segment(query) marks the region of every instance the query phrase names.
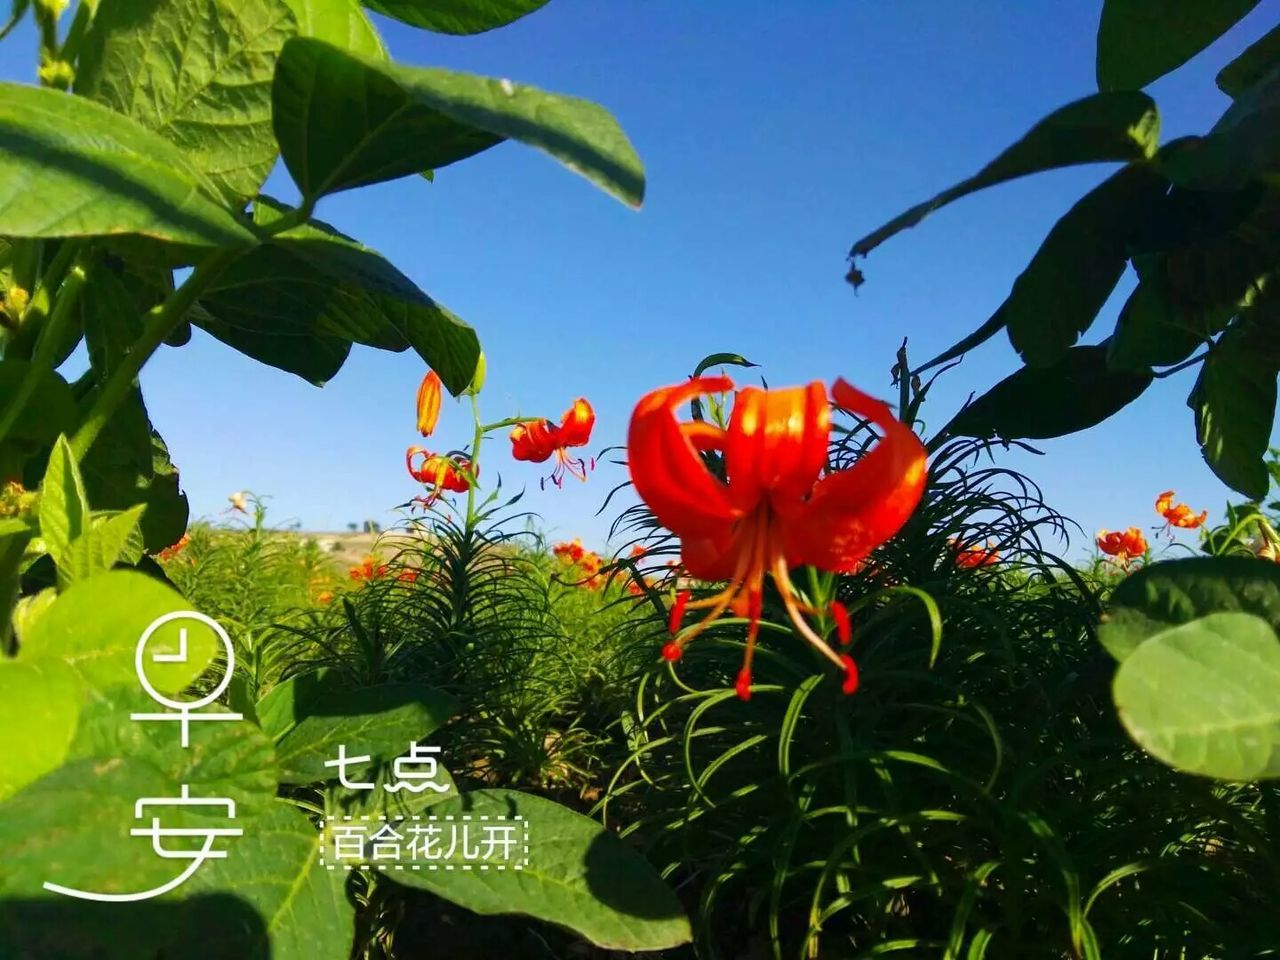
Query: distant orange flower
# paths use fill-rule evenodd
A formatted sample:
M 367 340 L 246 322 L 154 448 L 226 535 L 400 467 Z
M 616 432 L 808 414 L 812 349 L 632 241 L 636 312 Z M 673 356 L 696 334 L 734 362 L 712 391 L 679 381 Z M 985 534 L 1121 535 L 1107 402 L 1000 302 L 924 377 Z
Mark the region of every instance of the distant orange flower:
M 585 482 L 588 469 L 594 469 L 594 458 L 589 462 L 569 456 L 567 448 L 584 446 L 589 442 L 595 421 L 594 411 L 586 398 L 578 398 L 564 414 L 558 426 L 545 419 L 541 419 L 518 424 L 511 433 L 512 455 L 517 460 L 541 463 L 555 455 L 557 463 L 549 477 L 557 487 L 561 486 L 566 472 Z
M 1096 536 L 1096 545 L 1101 552 L 1116 558 L 1117 563 L 1124 566 L 1133 558 L 1143 556 L 1148 551 L 1148 544 L 1141 530 L 1136 527 L 1130 527 L 1125 532 L 1115 531 L 1099 530 Z
M 553 555 L 568 563 L 577 563 L 583 558 L 585 551 L 580 538 L 575 538 L 572 542 L 566 541 L 555 543 L 552 548 Z
M 177 542 L 159 551 L 156 555 L 157 559 L 161 561 L 170 561 L 179 555 L 187 546 L 190 540 L 189 534 L 184 533 Z
M 316 601 L 320 604 L 325 605 L 330 603 L 334 600 L 335 596 L 334 592 L 330 590 L 324 590 L 316 595 Z
M 349 576 L 352 581 L 367 582 L 385 577 L 388 572 L 388 565 L 378 563 L 376 556 L 366 555 L 359 564 L 349 569 Z
M 632 559 L 637 559 L 644 556 L 648 552 L 648 548 L 642 545 L 636 544 L 638 545 L 633 546 L 629 554 Z
M 416 583 L 420 572 L 416 569 L 411 568 L 407 568 L 400 571 L 397 575 L 396 579 L 400 582 L 411 583 Z
M 406 466 L 410 475 L 416 480 L 431 487 L 427 497 L 414 499 L 425 507 L 430 507 L 445 491 L 459 493 L 465 492 L 471 487 L 467 474 L 473 471 L 478 475 L 478 468 L 474 468 L 468 459 L 461 457 L 455 459 L 445 455 L 433 454 L 417 445 L 408 448 L 406 455 Z M 416 468 L 414 462 L 417 457 L 423 458 Z
M 418 389 L 416 401 L 417 419 L 417 429 L 424 438 L 429 437 L 436 427 L 440 411 L 442 394 L 442 383 L 440 378 L 433 370 L 429 370 L 423 379 Z
M 1195 529 L 1204 524 L 1207 518 L 1207 510 L 1203 510 L 1200 514 L 1194 514 L 1193 509 L 1184 503 L 1174 505 L 1173 500 L 1175 493 L 1172 489 L 1160 494 L 1155 503 L 1156 512 L 1166 520 L 1166 528 L 1175 527 L 1186 529 Z
M 999 553 L 993 549 L 989 540 L 985 548 L 977 546 L 960 547 L 958 541 L 953 539 L 949 543 L 955 551 L 955 563 L 958 567 L 968 569 L 993 565 L 999 561 Z

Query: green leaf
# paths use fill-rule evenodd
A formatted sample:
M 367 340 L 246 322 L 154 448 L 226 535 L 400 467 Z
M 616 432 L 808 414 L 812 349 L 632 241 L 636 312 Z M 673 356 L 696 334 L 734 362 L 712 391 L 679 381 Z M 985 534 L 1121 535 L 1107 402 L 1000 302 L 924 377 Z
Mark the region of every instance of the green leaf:
M 189 608 L 186 600 L 174 589 L 148 576 L 131 571 L 111 571 L 71 585 L 30 628 L 19 654 L 19 663 L 55 659 L 65 662 L 90 688 L 102 692 L 115 686 L 136 684 L 135 651 L 142 634 L 160 616 Z M 146 646 L 146 654 L 153 658 L 158 654 L 176 655 L 182 651 L 179 630 L 186 629 L 185 659 L 172 662 L 146 662 L 147 679 L 163 694 L 178 693 L 199 677 L 223 648 L 212 630 L 200 622 L 184 620 L 171 622 L 157 629 Z
M 371 761 L 347 767 L 352 774 L 366 770 L 370 763 L 395 758 L 407 752 L 411 742 L 423 740 L 456 712 L 459 706 L 451 696 L 421 684 L 396 683 L 353 689 L 340 689 L 331 675 L 309 674 L 279 685 L 258 703 L 257 713 L 263 730 L 276 741 L 282 783 L 308 783 L 338 779 L 338 768 L 324 763 L 337 758 L 339 745 L 345 745 L 348 757 L 369 756 Z
M 63 585 L 107 571 L 123 558 L 133 542 L 141 546 L 140 522 L 146 505 L 138 505 L 128 510 L 105 517 L 95 517 L 93 523 L 73 542 L 58 565 L 59 582 Z
M 1247 780 L 1280 776 L 1280 640 L 1268 622 L 1246 613 L 1215 613 L 1157 634 L 1138 647 L 1121 665 L 1114 682 L 1114 697 L 1123 723 L 1133 739 L 1159 760 L 1184 771 L 1231 780 Z
M 1162 268 L 1142 278 L 1121 309 L 1114 332 L 1109 342 L 1107 362 L 1110 369 L 1144 372 L 1152 367 L 1173 365 L 1188 359 L 1198 346 L 1206 345 L 1226 324 L 1234 310 L 1210 309 L 1197 310 L 1179 303 L 1170 289 L 1166 274 Z
M 1177 183 L 1196 189 L 1216 191 L 1230 191 L 1245 188 L 1256 178 L 1274 178 L 1280 169 L 1280 69 L 1274 68 L 1250 88 L 1240 93 L 1205 138 L 1190 138 L 1162 159 L 1167 175 Z
M 74 396 L 68 384 L 59 374 L 51 370 L 39 369 L 34 391 L 9 432 L 9 440 L 20 440 L 34 446 L 50 445 L 59 435 L 73 429 L 79 418 Z M 10 396 L 14 396 L 31 369 L 26 361 L 15 359 L 0 360 L 0 407 L 8 406 Z
M 235 303 L 216 306 L 217 315 L 202 304 L 196 304 L 189 314 L 191 323 L 207 332 L 226 345 L 261 363 L 298 376 L 316 386 L 323 386 L 341 369 L 351 350 L 351 342 L 340 338 L 278 329 L 268 332 L 225 321 L 222 317 L 227 314 L 239 323 L 263 325 L 262 319 L 249 314 L 238 313 Z M 324 290 L 315 291 L 323 296 Z
M 613 117 L 599 105 L 503 80 L 444 70 L 406 67 L 355 56 L 317 40 L 296 38 L 286 44 L 277 69 L 274 90 L 274 128 L 287 167 L 305 197 L 315 199 L 332 192 L 434 170 L 470 156 L 505 139 L 513 139 L 542 150 L 629 205 L 640 206 L 645 182 L 639 158 Z M 332 124 L 332 117 L 343 117 L 342 124 Z
M 69 666 L 55 659 L 26 663 L 0 658 L 0 729 L 6 730 L 4 751 L 0 751 L 0 800 L 6 799 L 18 790 L 59 766 L 67 755 L 85 694 L 83 686 Z
M 65 437 L 61 435 L 55 443 L 42 483 L 39 512 L 41 533 L 49 553 L 59 566 L 66 561 L 72 541 L 80 537 L 88 527 L 90 510 L 83 483 L 75 458 Z
M 1130 237 L 1169 185 L 1148 163 L 1126 166 L 1083 197 L 1055 224 L 1028 267 L 1018 278 L 1002 308 L 1012 344 L 1029 366 L 1045 366 L 1057 362 L 1091 325 L 1126 269 Z
M 1227 612 L 1247 613 L 1263 619 L 1280 630 L 1280 566 L 1272 562 L 1248 557 L 1192 557 L 1150 564 L 1124 579 L 1113 592 L 1098 633 L 1100 642 L 1118 660 L 1123 660 L 1148 638 L 1166 630 L 1214 613 Z
M 479 790 L 431 807 L 433 816 L 519 816 L 528 821 L 529 863 L 520 870 L 492 871 L 402 871 L 390 875 L 398 882 L 431 892 L 481 915 L 520 913 L 569 928 L 601 948 L 624 951 L 665 950 L 690 942 L 690 926 L 678 899 L 642 855 L 594 821 L 547 799 L 507 790 Z
M 506 25 L 544 6 L 549 0 L 366 0 L 366 5 L 378 12 L 415 26 L 446 34 L 461 35 L 477 34 Z
M 1106 360 L 1107 348 L 1105 344 L 1071 347 L 1059 362 L 1047 367 L 1024 367 L 1002 381 L 961 411 L 946 429 L 954 435 L 1011 439 L 1038 439 L 1062 436 L 1096 425 L 1136 399 L 1152 382 L 1151 374 L 1108 370 Z
M 1099 88 L 1103 90 L 1135 90 L 1143 87 L 1184 63 L 1208 46 L 1254 8 L 1259 0 L 1105 0 L 1098 33 L 1096 69 Z
M 1280 26 L 1276 26 L 1251 45 L 1238 57 L 1220 71 L 1216 79 L 1217 86 L 1230 97 L 1237 98 L 1256 84 L 1267 74 L 1280 65 Z
M 380 255 L 317 220 L 277 236 L 242 257 L 225 270 L 199 300 L 204 312 L 193 313 L 192 321 L 222 339 L 230 332 L 254 338 L 249 347 L 278 336 L 297 353 L 253 354 L 270 362 L 284 359 L 291 367 L 332 375 L 328 359 L 342 363 L 349 341 L 397 352 L 412 347 L 455 394 L 466 388 L 475 372 L 480 343 L 472 329 L 432 299 Z M 271 223 L 286 209 L 264 198 L 257 203 L 254 214 L 259 223 Z
M 180 149 L 132 120 L 86 98 L 68 95 L 49 89 L 0 82 L 0 233 L 16 237 L 57 237 L 135 234 L 207 247 L 249 245 L 256 239 L 247 226 L 217 199 L 216 192 L 189 163 Z
M 276 59 L 286 39 L 297 34 L 297 25 L 286 0 L 100 0 L 77 65 L 76 91 L 129 117 L 173 143 L 216 187 L 229 206 L 238 207 L 257 193 L 275 161 L 277 151 L 271 125 L 271 87 Z
M 864 256 L 892 236 L 919 223 L 930 213 L 964 196 L 997 184 L 1042 171 L 1086 163 L 1114 161 L 1124 162 L 1145 160 L 1154 156 L 1158 142 L 1160 121 L 1154 101 L 1137 91 L 1093 95 L 1066 105 L 1038 122 L 1028 133 L 975 175 L 912 208 L 856 242 L 850 250 L 850 257 Z
M 1216 476 L 1233 489 L 1254 500 L 1265 497 L 1270 486 L 1270 478 L 1264 459 L 1268 451 L 1277 400 L 1277 376 L 1280 372 L 1280 352 L 1275 343 L 1275 325 L 1256 326 L 1237 323 L 1227 329 L 1206 358 L 1188 401 L 1196 417 L 1196 434 L 1204 458 Z
M 355 933 L 354 912 L 345 894 L 346 872 L 329 870 L 320 864 L 319 831 L 298 811 L 285 804 L 276 804 L 269 813 L 255 821 L 230 856 L 201 870 L 183 890 L 186 896 L 230 891 L 253 906 L 264 922 L 256 937 L 237 944 L 237 956 L 269 958 L 273 960 L 326 960 L 348 956 Z
M 287 0 L 297 21 L 298 36 L 313 38 L 343 49 L 375 59 L 385 60 L 387 55 L 381 38 L 357 0 Z

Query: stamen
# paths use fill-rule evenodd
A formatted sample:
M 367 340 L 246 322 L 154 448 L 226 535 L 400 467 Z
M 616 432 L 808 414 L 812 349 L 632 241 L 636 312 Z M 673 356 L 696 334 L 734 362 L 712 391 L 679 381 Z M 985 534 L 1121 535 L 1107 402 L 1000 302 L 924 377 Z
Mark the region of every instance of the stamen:
M 678 593 L 670 611 L 669 620 L 669 632 L 673 635 L 677 634 L 680 629 L 685 609 L 688 605 L 691 597 L 691 591 L 685 590 Z
M 842 692 L 847 695 L 853 694 L 857 690 L 859 683 L 859 674 L 857 666 L 850 655 L 841 655 L 841 659 L 845 673 L 842 688 Z
M 735 681 L 735 690 L 739 699 L 745 702 L 750 700 L 751 693 L 750 689 L 751 685 L 751 672 L 749 667 L 745 666 L 739 672 Z
M 844 661 L 822 638 L 818 636 L 804 619 L 803 614 L 798 606 L 794 587 L 789 578 L 785 559 L 781 554 L 777 554 L 774 559 L 772 571 L 786 610 L 791 621 L 797 631 L 808 643 L 840 669 L 845 669 Z
M 681 646 L 672 640 L 663 645 L 661 652 L 662 657 L 669 662 L 675 662 L 680 660 L 683 654 Z
M 835 623 L 839 644 L 844 647 L 849 646 L 852 642 L 851 626 L 847 609 L 838 599 L 830 602 L 830 611 Z

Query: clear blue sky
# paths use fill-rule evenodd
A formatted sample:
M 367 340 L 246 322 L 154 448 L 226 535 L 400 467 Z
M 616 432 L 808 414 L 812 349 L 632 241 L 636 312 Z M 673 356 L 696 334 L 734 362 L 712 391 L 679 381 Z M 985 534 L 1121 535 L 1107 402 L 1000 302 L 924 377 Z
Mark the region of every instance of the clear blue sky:
M 491 420 L 514 414 L 557 416 L 580 393 L 595 404 L 599 445 L 621 441 L 634 400 L 655 385 L 677 382 L 707 353 L 729 349 L 757 361 L 773 386 L 843 376 L 886 397 L 894 351 L 906 334 L 916 363 L 936 353 L 991 315 L 1056 218 L 1109 168 L 1080 168 L 1031 178 L 964 200 L 889 243 L 862 264 L 869 280 L 856 297 L 842 279 L 849 242 L 899 211 L 974 171 L 1051 109 L 1094 90 L 1093 47 L 1100 2 L 867 2 L 737 0 L 553 0 L 548 7 L 509 28 L 472 38 L 443 37 L 378 20 L 393 55 L 403 62 L 485 72 L 596 100 L 618 116 L 645 162 L 649 189 L 643 211 L 633 213 L 536 152 L 509 143 L 439 173 L 434 184 L 414 178 L 327 198 L 317 214 L 380 251 L 478 330 L 490 363 L 483 407 Z M 162 350 L 143 373 L 147 402 L 181 469 L 195 516 L 216 514 L 234 489 L 270 494 L 274 522 L 298 519 L 307 529 L 339 529 L 364 518 L 388 519 L 387 508 L 416 493 L 401 464 L 405 446 L 415 441 L 412 399 L 423 368 L 415 356 L 359 349 L 323 391 L 244 358 L 198 331 L 188 348 Z M 1007 458 L 1042 485 L 1049 503 L 1092 530 L 1154 523 L 1153 497 L 1166 487 L 1218 517 L 1229 493 L 1201 462 L 1185 400 L 1195 372 L 1160 382 L 1104 427 L 1041 444 L 1046 456 Z M 1280 0 L 1266 0 L 1237 29 L 1151 90 L 1162 110 L 1165 138 L 1207 129 L 1227 102 L 1211 83 L 1216 70 L 1278 19 Z M 486 453 L 485 475 L 531 491 L 526 500 L 555 535 L 601 541 L 608 521 L 593 514 L 624 471 L 605 462 L 586 484 L 538 490 L 539 468 L 509 461 L 505 439 Z M 1017 365 L 1003 335 L 975 352 L 937 386 L 924 413 L 937 426 L 973 391 L 983 390 Z M 0 77 L 30 79 L 30 29 L 7 40 Z M 465 408 L 447 403 L 433 445 L 462 446 L 470 437 Z M 1104 336 L 1123 296 L 1117 296 L 1089 338 Z M 268 189 L 288 197 L 287 179 L 278 172 Z

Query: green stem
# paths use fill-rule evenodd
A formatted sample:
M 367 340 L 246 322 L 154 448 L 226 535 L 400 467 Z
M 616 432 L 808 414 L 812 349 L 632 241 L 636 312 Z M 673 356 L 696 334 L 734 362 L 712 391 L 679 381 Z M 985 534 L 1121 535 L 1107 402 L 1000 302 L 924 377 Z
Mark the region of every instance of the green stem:
M 67 273 L 60 287 L 57 301 L 37 343 L 27 371 L 0 418 L 0 445 L 6 440 L 33 395 L 41 377 L 53 367 L 58 346 L 63 340 L 66 327 L 71 322 L 73 309 L 87 278 L 87 265 L 78 261 Z
M 466 525 L 468 533 L 472 530 L 475 519 L 475 500 L 478 475 L 478 464 L 480 448 L 484 435 L 491 429 L 498 429 L 503 423 L 485 427 L 481 422 L 477 395 L 473 392 L 469 394 L 475 426 L 470 462 L 471 477 L 467 493 L 467 518 Z
M 539 417 L 512 417 L 485 425 L 479 428 L 479 434 L 486 434 L 495 430 L 502 429 L 524 423 L 542 421 L 544 418 Z M 473 407 L 475 399 L 473 395 Z
M 120 404 L 132 388 L 143 366 L 159 346 L 176 328 L 198 297 L 234 259 L 242 253 L 242 249 L 217 249 L 197 265 L 185 282 L 164 302 L 151 310 L 144 316 L 142 333 L 98 392 L 92 406 L 70 441 L 72 451 L 78 461 L 82 460 Z
M 53 292 L 59 285 L 74 260 L 83 248 L 82 241 L 63 241 L 53 260 L 43 273 L 19 321 L 19 326 L 10 343 L 9 353 L 20 358 L 30 358 L 41 336 L 45 322 L 53 301 Z

